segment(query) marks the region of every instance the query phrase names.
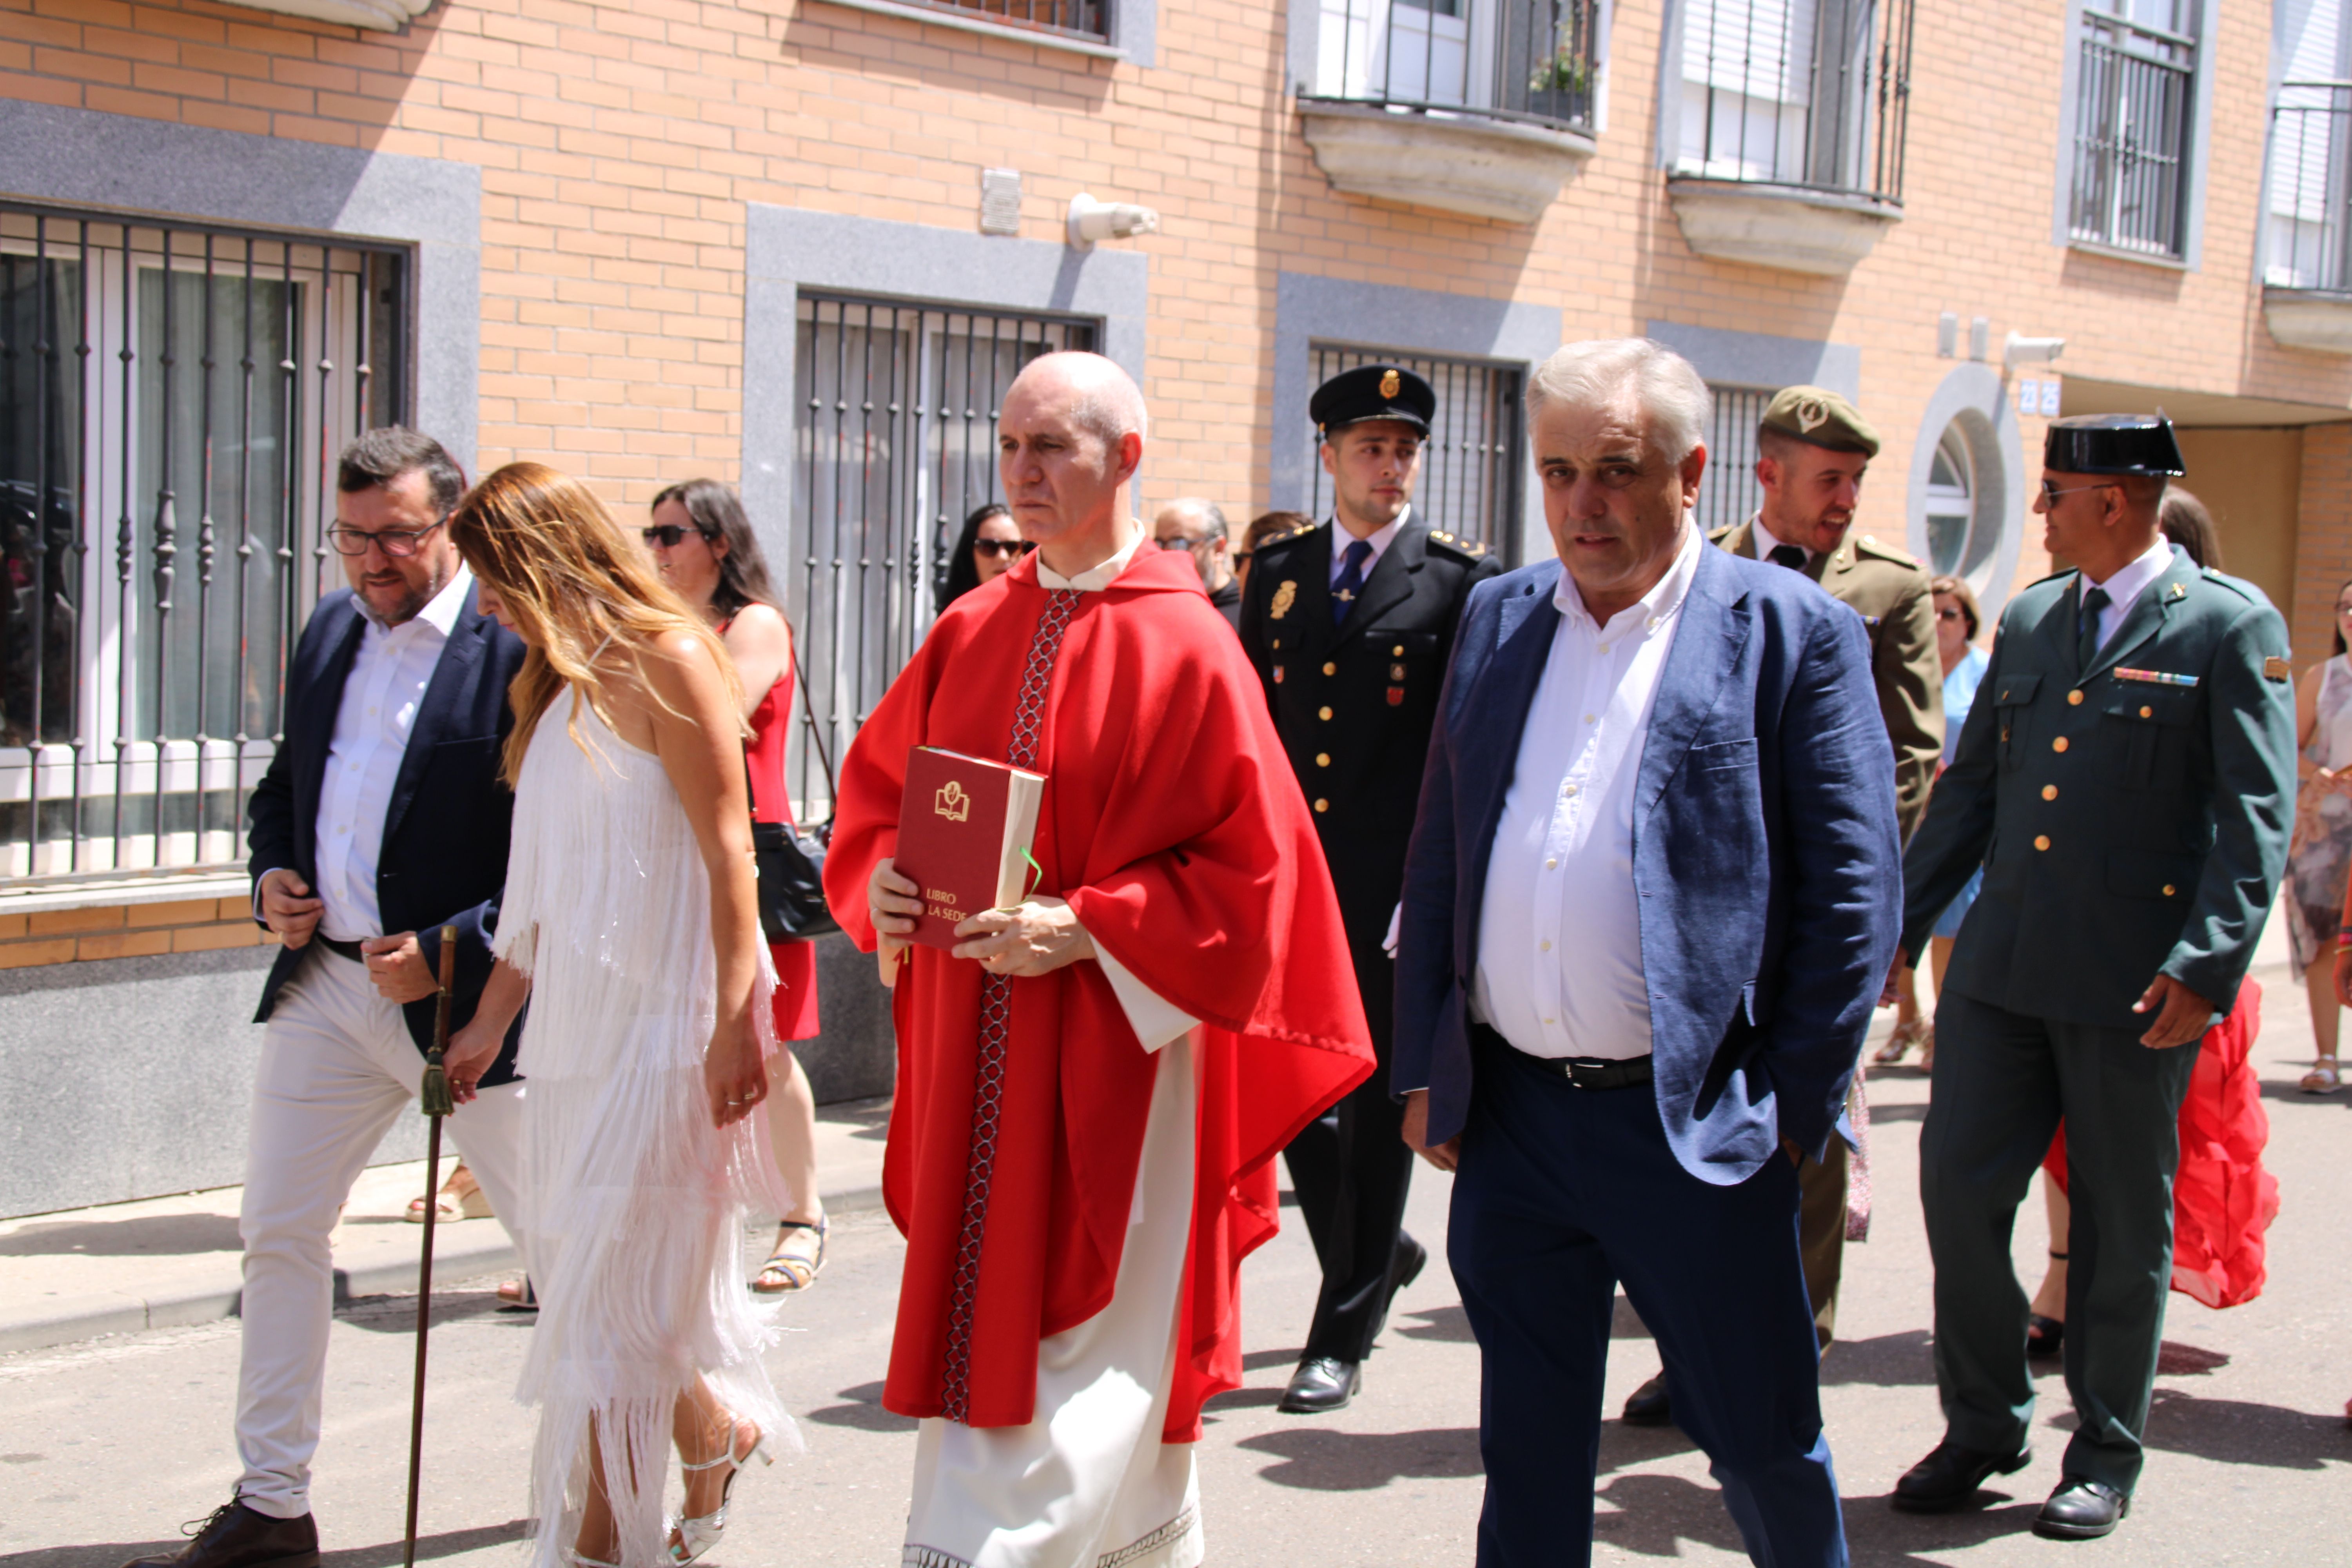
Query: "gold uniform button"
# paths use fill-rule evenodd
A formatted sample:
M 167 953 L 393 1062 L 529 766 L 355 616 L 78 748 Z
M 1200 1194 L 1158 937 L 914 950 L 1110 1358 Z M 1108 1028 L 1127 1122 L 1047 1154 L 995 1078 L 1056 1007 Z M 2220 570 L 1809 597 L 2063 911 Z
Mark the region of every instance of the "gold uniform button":
M 1314 809 L 1319 813 L 1327 812 L 1328 807 L 1328 799 L 1318 798 L 1314 803 Z
M 1318 718 L 1323 721 L 1328 721 L 1333 717 L 1333 710 L 1328 706 L 1324 706 L 1318 709 Z
M 1327 753 L 1318 753 L 1316 761 L 1318 767 L 1327 767 L 1330 765 L 1330 756 Z
M 2084 701 L 2084 693 L 2078 689 L 2068 693 L 2067 700 L 2070 705 L 2078 706 Z
M 2053 740 L 2053 751 L 2063 753 L 2068 750 L 2069 744 L 2068 739 L 2063 735 Z
M 1322 667 L 1322 673 L 1328 677 L 1336 675 L 1337 667 L 1336 662 L 1327 661 Z
M 2174 885 L 2167 884 L 2162 890 L 2165 897 L 2169 898 L 2175 896 L 2176 889 Z
M 2042 796 L 2045 801 L 2053 800 L 2058 796 L 2058 788 L 2053 784 L 2045 784 L 2041 791 Z
M 1394 645 L 1392 648 L 1392 657 L 1402 657 L 1405 651 L 1403 645 Z
M 2051 847 L 2052 840 L 2047 835 L 2035 837 L 2034 846 L 2038 851 L 2047 851 Z
M 2143 706 L 2139 710 L 2139 716 L 2145 719 L 2152 717 L 2152 707 Z

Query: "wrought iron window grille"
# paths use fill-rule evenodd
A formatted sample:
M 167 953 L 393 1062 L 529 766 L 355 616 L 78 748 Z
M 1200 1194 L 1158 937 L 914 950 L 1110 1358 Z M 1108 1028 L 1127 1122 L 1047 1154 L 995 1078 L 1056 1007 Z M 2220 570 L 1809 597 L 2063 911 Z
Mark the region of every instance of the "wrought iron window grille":
M 1107 0 L 901 0 L 919 8 L 968 14 L 992 22 L 1100 43 L 1108 41 Z
M 1757 435 L 1765 410 L 1780 388 L 1710 384 L 1711 410 L 1705 438 L 1708 458 L 1693 519 L 1705 535 L 1747 521 L 1760 507 L 1763 490 L 1754 473 L 1758 454 Z
M 1916 0 L 1686 0 L 1681 11 L 1679 143 L 1672 173 L 1686 177 L 1781 185 L 1901 203 Z
M 1307 99 L 1373 103 L 1404 110 L 1468 113 L 1591 132 L 1593 129 L 1599 69 L 1600 0 L 1320 0 L 1317 79 Z
M 2187 32 L 2187 0 L 2113 0 L 2114 12 L 2085 5 L 2079 45 L 2070 235 L 2079 242 L 2169 260 L 2184 254 L 2198 41 Z M 2162 11 L 2174 26 L 2158 26 L 2127 14 L 2145 10 Z
M 1364 363 L 1393 363 L 1412 370 L 1430 382 L 1438 397 L 1413 501 L 1414 511 L 1433 527 L 1486 544 L 1510 566 L 1518 563 L 1524 501 L 1524 368 L 1472 358 L 1404 353 L 1381 348 L 1317 342 L 1311 346 L 1311 385 L 1318 385 L 1344 371 Z M 1310 455 L 1309 515 L 1320 521 L 1332 515 L 1333 487 L 1318 458 Z M 1303 437 L 1311 445 L 1318 438 L 1309 424 Z
M 2333 79 L 2282 82 L 2273 113 L 2264 280 L 2271 288 L 2352 293 L 2352 82 Z
M 408 261 L 401 248 L 0 202 L 0 889 L 233 868 L 245 862 L 245 804 L 280 739 L 285 668 L 310 608 L 344 576 L 325 548 L 336 452 L 360 428 L 397 419 L 407 406 Z
M 1080 317 L 824 293 L 803 293 L 797 306 L 795 469 L 787 561 L 780 575 L 814 710 L 804 704 L 788 752 L 787 767 L 798 820 L 823 820 L 831 814 L 824 772 L 809 739 L 821 729 L 826 751 L 836 760 L 930 628 L 967 513 L 999 498 L 995 423 L 1003 394 L 1022 367 L 1045 352 L 1095 349 L 1100 323 Z

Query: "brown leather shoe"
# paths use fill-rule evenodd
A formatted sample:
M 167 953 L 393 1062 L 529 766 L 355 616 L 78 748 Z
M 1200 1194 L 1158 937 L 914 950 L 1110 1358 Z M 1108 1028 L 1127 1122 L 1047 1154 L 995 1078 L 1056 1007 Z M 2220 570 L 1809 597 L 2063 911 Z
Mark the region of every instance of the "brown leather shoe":
M 189 1544 L 178 1552 L 142 1557 L 125 1564 L 123 1568 L 319 1568 L 320 1558 L 317 1531 L 311 1514 L 283 1520 L 263 1514 L 233 1499 L 199 1525 L 183 1528 L 194 1536 Z

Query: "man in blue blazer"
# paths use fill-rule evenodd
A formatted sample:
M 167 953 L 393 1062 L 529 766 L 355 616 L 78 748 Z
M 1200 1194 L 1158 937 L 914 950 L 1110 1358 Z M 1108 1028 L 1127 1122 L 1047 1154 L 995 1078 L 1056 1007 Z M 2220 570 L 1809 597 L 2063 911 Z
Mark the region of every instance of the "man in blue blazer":
M 281 940 L 257 1018 L 267 1025 L 257 1069 L 243 1206 L 242 1353 L 236 1432 L 244 1470 L 232 1498 L 182 1552 L 140 1560 L 133 1568 L 317 1568 L 320 1546 L 307 1492 L 317 1442 L 333 1288 L 329 1237 L 359 1172 L 418 1088 L 433 1031 L 441 927 L 458 931 L 452 1028 L 470 1018 L 486 979 L 507 861 L 512 797 L 497 777 L 511 718 L 505 694 L 526 653 L 519 639 L 477 610 L 475 587 L 444 526 L 465 488 L 459 468 L 431 437 L 393 426 L 363 435 L 340 457 L 336 521 L 329 535 L 352 587 L 323 596 L 306 626 L 288 674 L 282 740 L 249 805 L 255 916 Z M 520 1087 L 512 1068 L 520 1022 L 476 1097 L 452 1119 L 451 1133 L 509 1234 L 519 1233 Z
M 1821 1156 L 1833 1131 L 1896 934 L 1901 883 L 1894 778 L 1860 618 L 1801 575 L 1707 548 L 1688 517 L 1704 468 L 1708 393 L 1691 365 L 1654 342 L 1625 340 L 1563 347 L 1530 380 L 1528 426 L 1556 559 L 1484 583 L 1470 596 L 1442 700 L 1405 875 L 1398 958 L 1394 1088 L 1405 1100 L 1405 1141 L 1456 1177 L 1448 1255 L 1483 1355 L 1481 1568 L 1551 1568 L 1589 1560 L 1606 1350 L 1618 1283 L 1658 1339 L 1682 1427 L 1706 1453 L 1753 1560 L 1790 1568 L 1846 1562 L 1838 1492 L 1818 1406 L 1818 1352 L 1798 1246 L 1798 1155 Z

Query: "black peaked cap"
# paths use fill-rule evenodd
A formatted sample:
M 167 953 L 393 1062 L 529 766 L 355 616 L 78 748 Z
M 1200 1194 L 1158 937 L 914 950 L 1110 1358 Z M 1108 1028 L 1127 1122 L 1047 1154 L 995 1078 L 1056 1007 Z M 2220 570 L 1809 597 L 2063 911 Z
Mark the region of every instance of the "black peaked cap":
M 1394 364 L 1370 363 L 1345 371 L 1325 382 L 1310 398 L 1309 414 L 1325 437 L 1347 426 L 1370 420 L 1393 420 L 1411 426 L 1425 437 L 1435 414 L 1436 395 L 1427 381 L 1411 370 Z

